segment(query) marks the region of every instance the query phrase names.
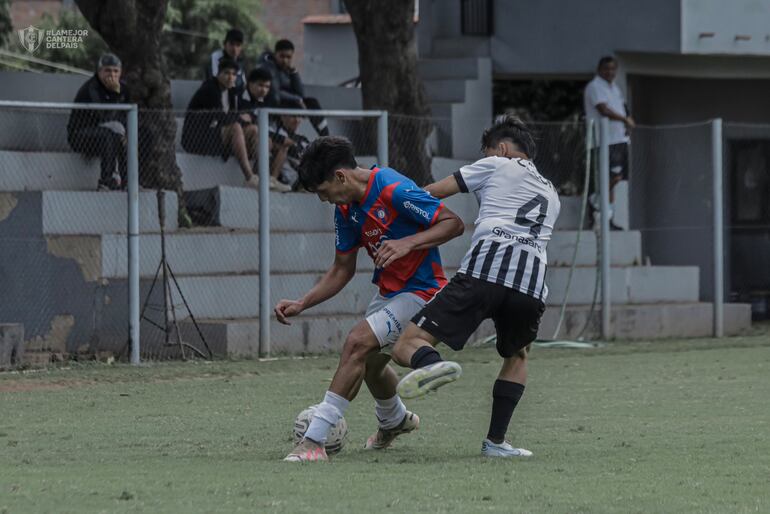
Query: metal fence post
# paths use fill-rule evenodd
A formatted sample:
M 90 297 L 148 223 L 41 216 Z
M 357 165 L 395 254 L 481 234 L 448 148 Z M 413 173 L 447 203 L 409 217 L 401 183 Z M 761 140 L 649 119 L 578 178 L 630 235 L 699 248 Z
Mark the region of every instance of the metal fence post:
M 600 177 L 600 209 L 601 213 L 600 226 L 601 248 L 601 257 L 602 315 L 601 326 L 602 338 L 607 339 L 611 337 L 610 284 L 610 244 L 609 240 L 610 234 L 609 226 L 610 220 L 609 185 L 609 119 L 603 116 L 600 121 L 599 173 Z
M 714 241 L 713 246 L 714 264 L 713 333 L 714 337 L 724 337 L 724 314 L 723 310 L 724 296 L 724 284 L 723 211 L 723 159 L 722 118 L 712 120 L 712 152 L 713 174 L 713 235 Z
M 258 114 L 259 145 L 258 151 L 259 195 L 258 201 L 259 205 L 259 353 L 260 357 L 270 357 L 270 327 L 271 315 L 270 292 L 270 243 L 269 188 L 270 171 L 268 138 L 269 134 L 269 113 L 262 108 Z
M 389 158 L 388 151 L 388 112 L 383 110 L 378 118 L 378 126 L 377 147 L 379 166 L 383 167 L 387 167 Z
M 130 359 L 131 364 L 140 364 L 140 289 L 139 256 L 139 201 L 138 156 L 138 108 L 134 104 L 127 114 L 127 151 L 128 227 L 128 259 L 129 315 Z

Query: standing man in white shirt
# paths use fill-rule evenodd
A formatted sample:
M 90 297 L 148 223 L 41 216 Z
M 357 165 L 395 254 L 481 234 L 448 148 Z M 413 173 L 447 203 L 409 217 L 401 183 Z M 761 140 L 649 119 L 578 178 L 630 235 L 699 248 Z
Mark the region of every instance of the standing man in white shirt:
M 617 71 L 617 61 L 611 55 L 600 58 L 597 69 L 597 74 L 586 86 L 584 94 L 584 106 L 587 120 L 593 120 L 597 127 L 602 116 L 609 119 L 610 196 L 610 204 L 614 203 L 614 187 L 622 180 L 628 180 L 628 149 L 629 139 L 628 132 L 635 127 L 635 122 L 628 114 L 623 93 L 615 82 Z M 592 205 L 596 210 L 597 202 L 594 195 L 592 199 Z M 621 229 L 611 222 L 611 228 L 615 230 Z

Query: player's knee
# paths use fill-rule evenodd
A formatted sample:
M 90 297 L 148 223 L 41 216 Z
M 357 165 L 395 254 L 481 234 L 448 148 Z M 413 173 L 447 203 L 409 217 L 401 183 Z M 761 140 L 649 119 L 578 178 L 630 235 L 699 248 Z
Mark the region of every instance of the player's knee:
M 404 367 L 409 367 L 411 355 L 414 352 L 410 350 L 409 345 L 406 339 L 402 336 L 396 343 L 392 350 L 391 356 L 394 362 Z
M 349 360 L 353 360 L 365 362 L 368 355 L 378 349 L 378 344 L 373 334 L 360 330 L 353 329 L 348 336 L 343 347 L 343 358 Z

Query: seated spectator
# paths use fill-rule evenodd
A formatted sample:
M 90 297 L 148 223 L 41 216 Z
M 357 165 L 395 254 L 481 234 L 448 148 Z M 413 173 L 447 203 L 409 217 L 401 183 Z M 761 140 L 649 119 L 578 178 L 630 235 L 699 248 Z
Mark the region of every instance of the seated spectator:
M 244 36 L 243 32 L 237 29 L 230 29 L 226 34 L 222 48 L 212 52 L 208 65 L 204 68 L 204 75 L 207 80 L 217 76 L 219 72 L 219 60 L 226 56 L 233 60 L 237 66 L 237 71 L 235 85 L 236 92 L 241 92 L 245 87 L 245 62 L 243 56 L 243 52 Z
M 238 67 L 236 63 L 228 57 L 223 57 L 219 63 L 217 76 L 204 81 L 191 99 L 185 117 L 182 133 L 182 146 L 187 152 L 204 155 L 221 156 L 226 161 L 232 153 L 237 158 L 245 179 L 246 187 L 258 188 L 258 178 L 254 173 L 251 163 L 256 157 L 258 143 L 256 127 L 252 124 L 240 125 L 238 111 L 238 98 L 234 88 Z
M 272 82 L 272 74 L 266 68 L 257 68 L 248 73 L 247 86 L 240 96 L 239 103 L 240 111 L 248 113 L 253 123 L 257 123 L 257 112 L 260 108 L 267 107 L 276 107 L 277 105 L 270 94 Z
M 294 45 L 290 40 L 282 39 L 275 44 L 274 53 L 267 51 L 262 54 L 258 61 L 258 65 L 270 70 L 273 78 L 271 91 L 270 95 L 275 103 L 291 102 L 297 105 L 302 109 L 322 109 L 317 99 L 305 96 L 303 83 L 298 72 L 292 65 L 294 53 Z M 326 120 L 322 117 L 316 116 L 309 119 L 319 135 L 324 136 L 329 134 Z
M 271 175 L 290 189 L 296 189 L 298 185 L 298 168 L 302 154 L 310 143 L 306 137 L 297 132 L 302 120 L 301 116 L 291 115 L 282 115 L 275 120 L 271 127 L 272 152 L 271 157 Z M 281 108 L 298 108 L 299 106 L 291 102 L 283 102 Z
M 126 138 L 126 111 L 121 111 L 76 109 L 72 111 L 67 127 L 68 141 L 73 150 L 88 157 L 100 157 L 101 172 L 97 190 L 117 190 L 124 187 L 127 171 Z M 74 103 L 129 103 L 129 95 L 125 83 L 121 81 L 122 64 L 119 58 L 108 52 L 100 57 L 95 75 L 83 84 L 76 94 Z

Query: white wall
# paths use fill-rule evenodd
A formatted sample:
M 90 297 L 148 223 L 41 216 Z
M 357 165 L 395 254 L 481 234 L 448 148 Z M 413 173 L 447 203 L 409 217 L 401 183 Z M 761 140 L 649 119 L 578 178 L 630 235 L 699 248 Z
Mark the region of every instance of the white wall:
M 770 0 L 681 0 L 682 16 L 682 52 L 700 54 L 737 54 L 770 55 Z M 736 36 L 749 36 L 749 40 L 736 39 Z M 713 37 L 706 35 L 713 32 Z

